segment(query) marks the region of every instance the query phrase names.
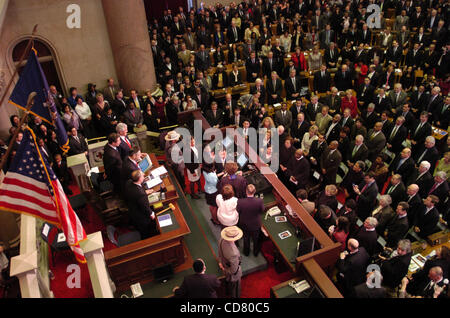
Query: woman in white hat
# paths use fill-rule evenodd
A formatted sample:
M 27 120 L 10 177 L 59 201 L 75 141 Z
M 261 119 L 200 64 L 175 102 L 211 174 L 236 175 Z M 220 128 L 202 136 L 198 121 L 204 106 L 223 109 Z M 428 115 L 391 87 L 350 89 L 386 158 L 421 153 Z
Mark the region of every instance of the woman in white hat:
M 199 162 L 199 156 L 197 148 L 195 146 L 195 140 L 194 136 L 191 136 L 190 147 L 190 154 L 191 162 L 186 164 L 187 172 L 188 179 L 190 184 L 190 192 L 191 198 L 196 199 L 200 199 L 200 197 L 196 194 L 195 189 L 195 184 L 197 183 L 198 192 L 201 192 L 202 190 L 200 179 L 201 173 L 201 166 Z
M 239 298 L 241 289 L 240 284 L 242 275 L 241 262 L 241 255 L 235 243 L 243 236 L 243 231 L 236 226 L 231 226 L 223 229 L 221 233 L 221 239 L 219 242 L 219 266 L 225 274 L 226 290 L 227 295 L 232 298 Z
M 177 143 L 180 139 L 180 135 L 175 131 L 169 131 L 165 137 L 166 143 L 165 149 L 165 153 L 167 161 L 172 168 L 179 183 L 183 190 L 185 186 L 185 181 L 184 174 L 185 164 L 183 158 L 182 152 Z

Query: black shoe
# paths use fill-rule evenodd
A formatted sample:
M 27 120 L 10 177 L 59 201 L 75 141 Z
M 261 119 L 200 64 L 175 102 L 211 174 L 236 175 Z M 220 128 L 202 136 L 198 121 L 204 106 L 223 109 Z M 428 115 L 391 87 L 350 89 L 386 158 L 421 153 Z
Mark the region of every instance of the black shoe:
M 254 251 L 253 253 L 256 258 L 259 254 L 259 251 Z
M 201 197 L 196 194 L 191 194 L 191 198 L 194 199 L 201 199 L 199 198 Z
M 245 256 L 249 256 L 250 253 L 249 250 L 244 250 L 243 253 Z

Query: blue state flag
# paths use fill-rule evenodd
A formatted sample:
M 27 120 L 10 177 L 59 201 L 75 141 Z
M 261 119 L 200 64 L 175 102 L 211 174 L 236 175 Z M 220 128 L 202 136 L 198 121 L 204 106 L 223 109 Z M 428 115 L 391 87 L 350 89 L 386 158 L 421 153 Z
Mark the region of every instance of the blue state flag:
M 68 142 L 68 137 L 61 119 L 57 111 L 55 103 L 49 89 L 49 86 L 41 66 L 39 63 L 36 50 L 33 48 L 30 52 L 27 63 L 21 74 L 19 79 L 10 97 L 9 102 L 11 104 L 26 111 L 28 97 L 31 92 L 36 92 L 34 103 L 30 111 L 32 115 L 40 117 L 44 121 L 54 126 L 59 145 L 65 153 L 69 150 Z

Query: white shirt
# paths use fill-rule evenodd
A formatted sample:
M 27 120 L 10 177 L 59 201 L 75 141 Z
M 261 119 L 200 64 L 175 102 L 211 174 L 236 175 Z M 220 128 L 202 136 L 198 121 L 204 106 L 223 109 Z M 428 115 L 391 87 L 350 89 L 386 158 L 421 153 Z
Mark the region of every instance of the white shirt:
M 77 113 L 81 120 L 85 120 L 92 116 L 92 114 L 90 108 L 87 104 L 88 103 L 83 102 L 82 105 L 77 104 L 75 108 L 75 112 Z

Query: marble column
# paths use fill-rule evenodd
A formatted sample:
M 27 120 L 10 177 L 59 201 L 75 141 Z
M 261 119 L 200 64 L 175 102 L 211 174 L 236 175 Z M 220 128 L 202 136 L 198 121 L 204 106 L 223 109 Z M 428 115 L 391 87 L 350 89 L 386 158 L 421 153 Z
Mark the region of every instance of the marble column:
M 125 95 L 129 95 L 130 89 L 137 89 L 142 94 L 145 90 L 149 89 L 153 91 L 156 87 L 156 78 L 145 10 L 144 3 L 142 0 L 102 0 L 103 7 L 112 49 L 117 74 L 120 85 L 125 91 Z

